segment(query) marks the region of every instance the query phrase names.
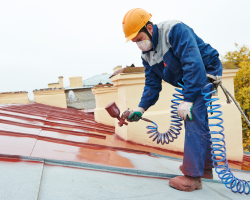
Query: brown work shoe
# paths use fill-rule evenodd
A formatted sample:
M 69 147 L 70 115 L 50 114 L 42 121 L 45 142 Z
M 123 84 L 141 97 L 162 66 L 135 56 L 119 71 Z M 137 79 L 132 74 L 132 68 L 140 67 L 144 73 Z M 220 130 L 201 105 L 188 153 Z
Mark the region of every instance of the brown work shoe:
M 192 177 L 184 175 L 185 176 L 180 176 L 173 178 L 169 181 L 169 185 L 174 188 L 183 191 L 189 191 L 187 192 L 194 191 L 195 189 L 199 190 L 202 189 L 202 182 L 200 177 Z
M 200 178 L 213 179 L 213 170 L 211 169 L 205 169 L 202 177 Z M 182 163 L 179 167 L 179 168 L 183 173 L 183 165 Z

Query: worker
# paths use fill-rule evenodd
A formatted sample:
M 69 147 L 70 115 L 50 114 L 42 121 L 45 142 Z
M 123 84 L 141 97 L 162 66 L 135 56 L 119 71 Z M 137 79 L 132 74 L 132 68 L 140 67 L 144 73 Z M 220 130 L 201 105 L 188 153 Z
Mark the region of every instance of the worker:
M 178 20 L 171 20 L 162 22 L 158 24 L 153 24 L 150 20 L 152 15 L 145 10 L 140 8 L 128 10 L 123 19 L 123 29 L 125 36 L 127 42 L 131 40 L 135 43 L 142 52 L 141 56 L 143 65 L 145 66 L 145 85 L 141 100 L 138 108 L 131 111 L 128 120 L 132 121 L 138 121 L 143 114 L 148 108 L 156 103 L 159 97 L 159 94 L 162 89 L 162 80 L 176 87 L 181 87 L 177 84 L 182 83 L 185 87 L 183 90 L 183 102 L 180 103 L 177 110 L 179 117 L 185 121 L 185 137 L 183 163 L 180 168 L 184 176 L 177 176 L 169 181 L 169 185 L 174 188 L 184 191 L 190 191 L 202 189 L 202 184 L 201 177 L 213 179 L 212 169 L 213 165 L 210 145 L 211 145 L 208 122 L 208 117 L 206 103 L 201 92 L 204 86 L 210 82 L 205 74 L 210 74 L 216 76 L 221 76 L 223 70 L 218 51 L 202 40 L 189 26 Z M 205 89 L 204 92 L 210 92 L 212 89 Z

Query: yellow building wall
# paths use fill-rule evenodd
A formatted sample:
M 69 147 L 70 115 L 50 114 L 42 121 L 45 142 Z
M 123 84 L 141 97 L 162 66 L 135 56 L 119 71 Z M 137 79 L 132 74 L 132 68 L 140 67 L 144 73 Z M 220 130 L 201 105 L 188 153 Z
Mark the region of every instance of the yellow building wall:
M 0 104 L 14 103 L 21 104 L 25 103 L 29 103 L 28 92 L 23 92 L 21 93 L 17 92 L 13 93 L 11 92 L 9 93 L 1 93 L 0 96 Z
M 49 89 L 42 89 L 44 90 L 34 91 L 33 90 L 34 96 L 34 102 L 39 103 L 41 103 L 47 105 L 59 107 L 63 108 L 67 108 L 66 100 L 66 96 L 64 90 L 65 89 L 59 89 L 55 90 Z
M 58 83 L 50 83 L 48 84 L 48 88 L 63 88 L 64 87 L 63 80 L 63 76 L 60 76 L 58 77 L 59 81 Z
M 92 91 L 95 96 L 96 103 L 96 107 L 94 110 L 95 121 L 108 125 L 115 126 L 115 119 L 110 117 L 105 108 L 108 103 L 115 101 L 117 104 L 118 100 L 117 87 L 116 87 L 110 86 L 112 87 L 96 87 L 92 88 Z
M 48 88 L 60 88 L 60 87 L 59 83 L 55 83 L 51 84 L 48 84 Z
M 122 69 L 122 66 L 118 66 L 114 68 L 113 67 L 113 72 L 117 72 L 115 71 Z
M 59 79 L 59 88 L 63 88 L 64 87 L 63 80 L 63 76 L 60 76 Z
M 225 129 L 224 133 L 226 138 L 227 156 L 230 160 L 242 161 L 243 154 L 242 135 L 241 114 L 233 103 L 227 105 L 224 93 L 223 93 L 219 87 L 219 96 L 220 100 L 216 102 L 222 104 L 222 108 L 220 109 L 223 113 L 224 125 Z M 117 104 L 121 111 L 121 113 L 128 108 L 133 109 L 137 108 L 141 98 L 145 82 L 145 73 L 133 73 L 131 74 L 119 74 L 111 78 L 111 80 L 118 89 L 118 102 Z M 175 151 L 183 152 L 184 148 L 184 140 L 185 130 L 183 124 L 181 133 L 175 141 L 167 145 L 162 145 L 152 141 L 147 133 L 146 126 L 151 125 L 147 122 L 142 121 L 130 123 L 128 126 L 119 127 L 116 119 L 115 128 L 115 132 L 123 139 L 146 145 L 167 149 Z M 162 85 L 162 90 L 159 99 L 156 104 L 148 109 L 143 116 L 157 123 L 159 127 L 159 132 L 164 132 L 168 130 L 170 126 L 171 116 L 171 99 L 173 99 L 172 94 L 175 93 L 174 87 L 167 83 L 163 82 Z M 233 78 L 236 74 L 237 70 L 233 69 L 224 69 L 223 76 L 223 85 L 234 95 L 234 87 Z M 112 101 L 110 97 L 106 97 L 105 106 Z
M 83 87 L 82 78 L 83 77 L 71 77 L 69 78 L 70 82 L 70 87 Z

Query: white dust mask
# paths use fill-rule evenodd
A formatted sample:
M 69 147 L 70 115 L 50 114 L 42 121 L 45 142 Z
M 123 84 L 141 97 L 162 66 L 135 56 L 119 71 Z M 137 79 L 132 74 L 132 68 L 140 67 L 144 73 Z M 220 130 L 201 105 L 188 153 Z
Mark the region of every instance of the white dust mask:
M 147 34 L 146 36 L 146 40 L 141 41 L 137 42 L 136 43 L 141 50 L 144 51 L 149 51 L 152 47 L 152 42 L 149 40 L 147 40 Z

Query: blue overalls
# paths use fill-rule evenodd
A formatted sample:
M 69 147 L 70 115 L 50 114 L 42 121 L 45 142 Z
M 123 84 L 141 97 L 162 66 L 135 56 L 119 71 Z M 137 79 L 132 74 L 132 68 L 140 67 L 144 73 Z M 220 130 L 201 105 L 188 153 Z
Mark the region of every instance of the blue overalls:
M 217 51 L 208 44 L 203 42 L 203 40 L 197 36 L 191 28 L 179 21 L 171 20 L 153 26 L 153 33 L 152 37 L 153 49 L 147 52 L 142 52 L 142 60 L 145 67 L 145 85 L 143 94 L 139 106 L 146 110 L 151 106 L 155 104 L 159 97 L 159 93 L 162 89 L 161 82 L 163 80 L 176 87 L 179 87 L 178 82 L 185 85 L 184 94 L 184 101 L 189 102 L 193 102 L 193 107 L 192 111 L 193 119 L 192 121 L 185 121 L 185 139 L 183 165 L 183 174 L 194 177 L 200 177 L 203 175 L 204 169 L 211 169 L 212 167 L 210 134 L 209 133 L 207 109 L 201 93 L 202 88 L 208 83 L 206 73 L 222 76 L 222 65 L 218 57 L 219 55 Z M 205 92 L 209 92 L 210 89 L 206 89 Z

